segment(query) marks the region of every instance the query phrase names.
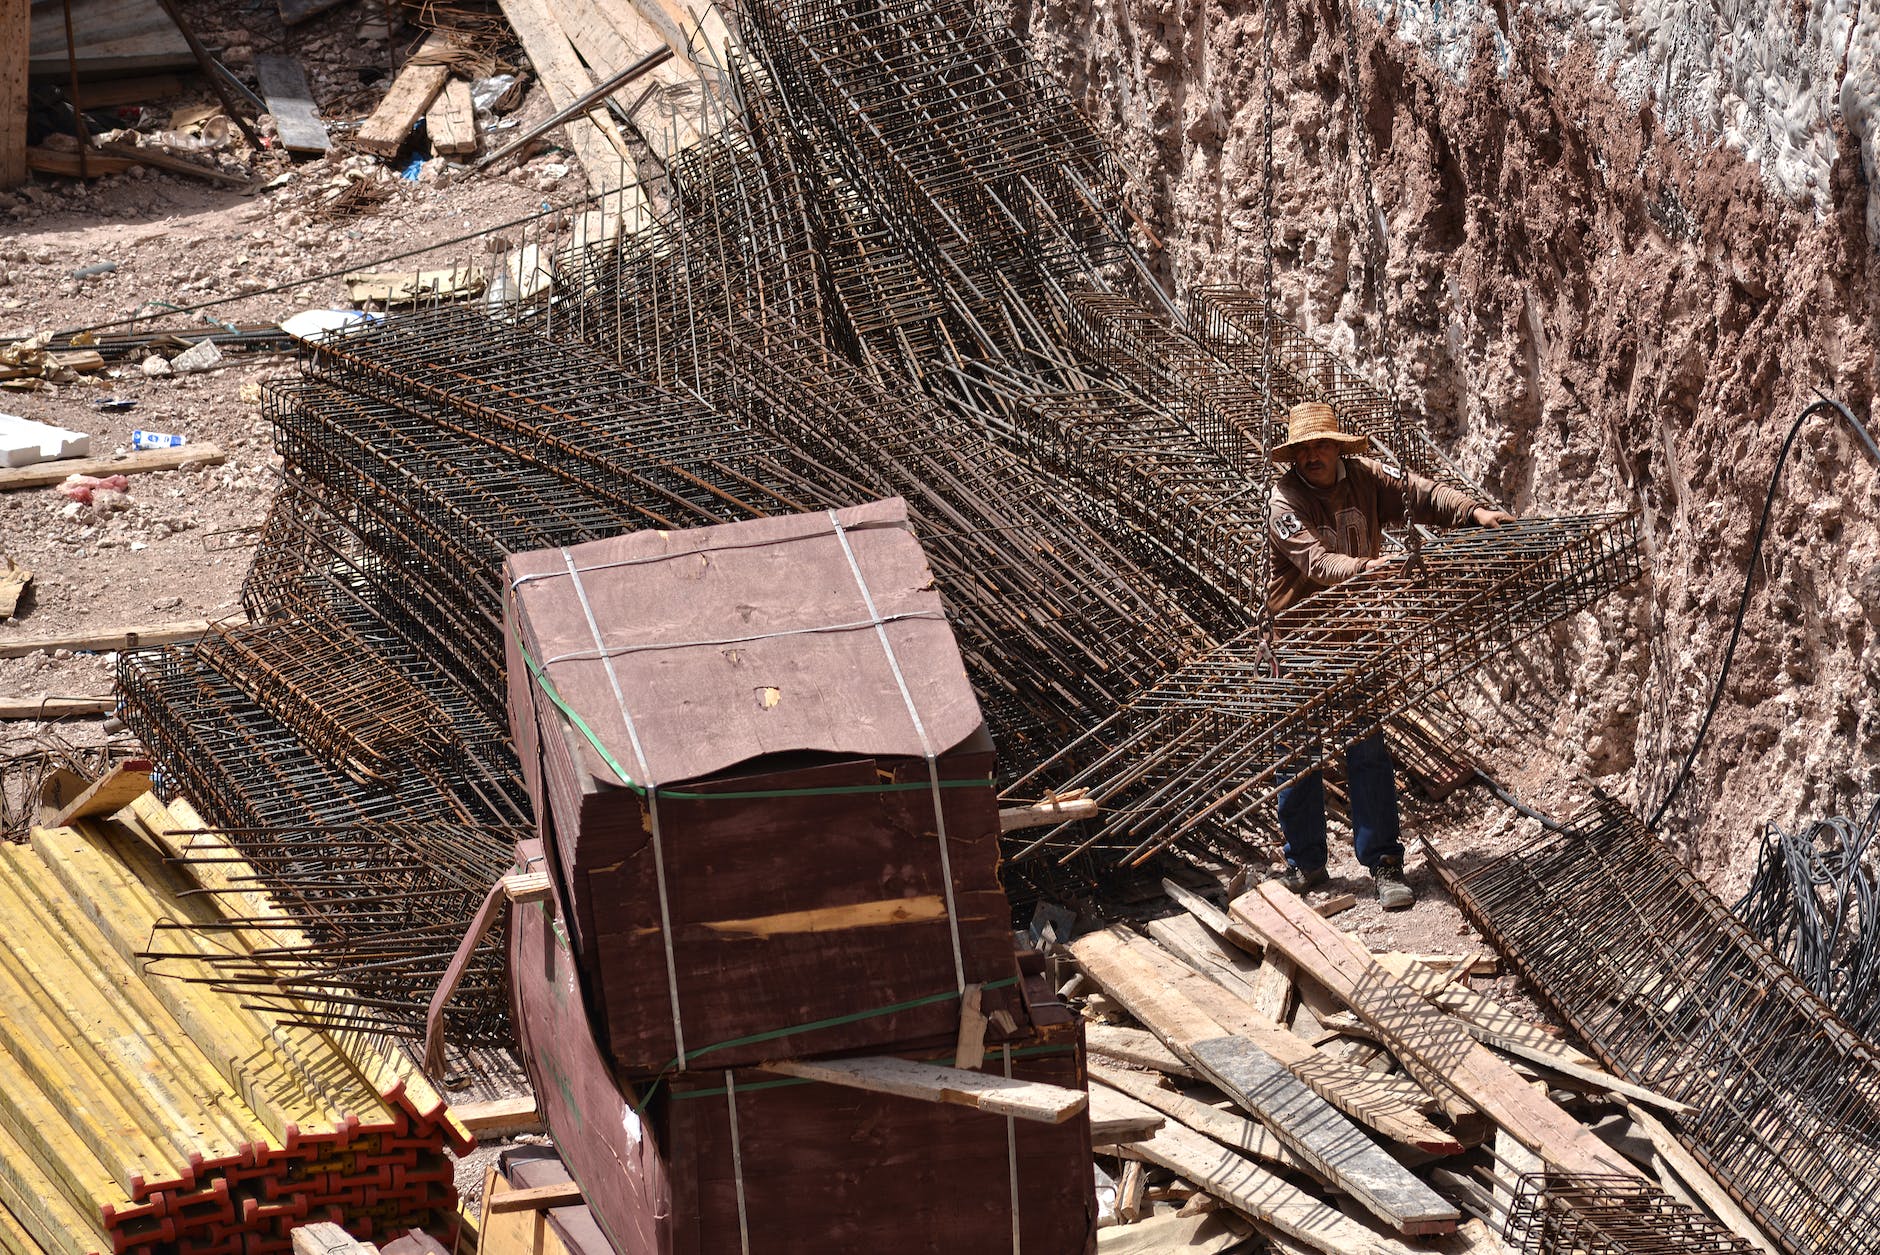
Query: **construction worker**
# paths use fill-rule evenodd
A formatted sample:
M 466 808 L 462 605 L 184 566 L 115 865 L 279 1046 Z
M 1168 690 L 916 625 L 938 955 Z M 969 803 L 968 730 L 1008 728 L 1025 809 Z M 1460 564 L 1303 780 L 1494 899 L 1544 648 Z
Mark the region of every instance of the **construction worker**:
M 1332 406 L 1310 401 L 1289 409 L 1287 440 L 1272 451 L 1274 461 L 1292 463 L 1276 484 L 1269 503 L 1269 529 L 1275 554 L 1268 607 L 1276 614 L 1319 590 L 1395 561 L 1382 555 L 1383 526 L 1403 523 L 1407 512 L 1418 523 L 1440 526 L 1500 526 L 1514 517 L 1425 478 L 1357 455 L 1368 447 L 1368 437 L 1342 432 Z M 1380 904 L 1387 910 L 1407 909 L 1416 899 L 1404 876 L 1394 764 L 1381 730 L 1351 745 L 1344 755 L 1356 857 L 1372 876 Z M 1324 785 L 1316 768 L 1293 779 L 1277 796 L 1287 863 L 1282 883 L 1299 893 L 1328 880 Z

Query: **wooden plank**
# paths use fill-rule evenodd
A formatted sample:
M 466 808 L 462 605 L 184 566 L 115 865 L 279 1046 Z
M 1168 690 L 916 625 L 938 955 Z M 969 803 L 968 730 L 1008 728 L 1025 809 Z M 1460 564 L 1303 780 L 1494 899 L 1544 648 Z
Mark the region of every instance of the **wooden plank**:
M 545 1125 L 533 1095 L 452 1105 L 451 1110 L 464 1127 L 477 1136 L 499 1137 L 524 1132 L 542 1132 Z
M 1168 1040 L 1155 1018 L 1163 1017 L 1194 1041 L 1230 1032 L 1247 1038 L 1282 1062 L 1311 1089 L 1340 1110 L 1388 1138 L 1436 1154 L 1452 1154 L 1462 1149 L 1456 1140 L 1424 1118 L 1416 1106 L 1428 1098 L 1407 1082 L 1373 1074 L 1316 1051 L 1298 1036 L 1255 1021 L 1247 1005 L 1146 942 L 1133 945 L 1129 935 L 1113 930 L 1080 938 L 1071 949 L 1082 966 L 1086 953 L 1131 992 L 1117 998 L 1138 1018 Z M 1094 981 L 1115 996 L 1102 975 L 1083 966 Z
M 1191 1078 L 1195 1076 L 1194 1070 L 1175 1056 L 1152 1034 L 1145 1030 L 1110 1025 L 1086 1024 L 1086 1048 L 1090 1054 L 1149 1069 L 1165 1074 Z
M 14 187 L 24 182 L 27 174 L 28 89 L 31 16 L 30 0 L 0 0 L 0 189 Z
M 1098 804 L 1092 797 L 1067 795 L 1028 806 L 1001 809 L 1000 814 L 1001 831 L 1007 833 L 1038 827 L 1053 826 L 1067 822 L 1095 817 L 1099 812 Z
M 81 819 L 114 813 L 149 791 L 151 784 L 151 764 L 145 760 L 129 760 L 115 765 L 55 814 L 48 826 L 63 827 Z
M 574 48 L 598 80 L 606 80 L 664 46 L 657 33 L 623 0 L 563 0 L 556 6 L 560 24 Z M 623 108 L 633 109 L 631 124 L 644 142 L 664 159 L 699 140 L 697 109 L 647 108 L 656 95 L 660 105 L 669 105 L 681 87 L 691 87 L 696 97 L 697 77 L 683 62 L 667 59 L 647 70 L 655 89 L 616 90 L 613 97 Z
M 451 67 L 441 60 L 452 48 L 448 36 L 435 31 L 400 71 L 376 108 L 355 133 L 355 143 L 365 151 L 384 158 L 396 157 L 409 140 L 416 122 L 426 113 L 450 76 Z
M 1224 1255 L 1228 1252 L 1245 1248 L 1249 1234 L 1244 1223 L 1227 1212 L 1187 1215 L 1171 1212 L 1163 1212 L 1145 1217 L 1136 1223 L 1106 1227 L 1097 1233 L 1097 1255 Z
M 255 74 L 269 113 L 273 116 L 282 146 L 291 153 L 324 153 L 330 149 L 330 139 L 325 124 L 319 120 L 303 66 L 297 57 L 263 53 L 254 57 Z
M 106 695 L 93 697 L 0 697 L 0 720 L 50 719 L 108 713 L 116 708 L 116 696 Z
M 1418 1234 L 1453 1230 L 1460 1214 L 1347 1121 L 1334 1108 L 1255 1043 L 1235 1036 L 1187 994 L 1210 982 L 1117 927 L 1079 938 L 1070 948 L 1082 969 L 1183 1058 L 1251 1114 L 1255 1114 L 1316 1173 L 1351 1195 L 1397 1231 Z M 1460 1151 L 1460 1145 L 1437 1134 L 1445 1152 Z
M 1254 992 L 1251 1001 L 1252 1013 L 1259 1022 L 1283 1029 L 1290 1023 L 1292 1003 L 1295 989 L 1294 970 L 1292 963 L 1282 955 L 1275 953 L 1264 956 L 1254 982 Z
M 339 1225 L 330 1221 L 318 1221 L 299 1225 L 292 1230 L 291 1242 L 294 1255 L 376 1255 L 377 1247 L 357 1240 Z
M 1254 983 L 1261 964 L 1242 952 L 1225 949 L 1193 916 L 1185 914 L 1147 922 L 1143 926 L 1148 935 L 1165 949 L 1233 995 L 1251 1002 L 1256 992 Z
M 434 152 L 445 156 L 461 156 L 475 153 L 479 146 L 479 131 L 475 116 L 470 83 L 463 78 L 449 79 L 425 115 L 426 131 Z
M 1367 957 L 1361 960 L 1351 952 L 1341 933 L 1283 888 L 1269 883 L 1233 901 L 1229 912 L 1287 955 L 1306 973 L 1347 1003 L 1387 1042 L 1393 1053 L 1427 1087 L 1438 1087 L 1476 1106 L 1533 1151 L 1565 1171 L 1589 1174 L 1612 1173 L 1641 1176 L 1640 1172 L 1544 1096 L 1535 1094 L 1507 1065 L 1474 1040 L 1460 1023 L 1433 1007 Z
M 1134 1105 L 1119 1102 L 1120 1095 L 1113 1089 L 1093 1085 L 1089 1092 L 1089 1106 L 1092 1147 L 1108 1147 L 1142 1140 L 1161 1128 L 1167 1122 L 1163 1116 L 1152 1111 L 1145 1114 Z
M 1397 1232 L 1418 1237 L 1454 1231 L 1461 1213 L 1382 1150 L 1275 1059 L 1244 1039 L 1229 1036 L 1195 1043 L 1190 1049 L 1197 1066 L 1243 1109 L 1255 1114 L 1321 1177 L 1337 1185 Z
M 500 6 L 518 37 L 552 103 L 558 110 L 572 104 L 594 85 L 545 0 L 500 0 Z M 566 125 L 568 142 L 586 172 L 592 190 L 606 192 L 620 190 L 633 182 L 626 172 L 632 168 L 632 153 L 603 105 L 598 104 L 580 116 L 592 125 L 583 125 L 577 119 Z
M 502 883 L 505 898 L 512 904 L 524 904 L 548 899 L 551 895 L 551 886 L 547 872 L 518 872 L 505 876 Z
M 954 1065 L 965 1070 L 976 1070 L 983 1065 L 985 1053 L 985 1035 L 988 1021 L 982 1010 L 982 985 L 970 983 L 962 993 L 960 1026 L 957 1034 Z
M 0 492 L 57 484 L 74 474 L 103 477 L 115 474 L 131 474 L 175 469 L 185 464 L 213 465 L 226 461 L 226 456 L 217 444 L 206 442 L 175 448 L 141 451 L 114 458 L 69 459 L 47 464 L 0 469 Z
M 822 1060 L 783 1060 L 762 1065 L 761 1071 L 923 1101 L 967 1106 L 995 1114 L 1047 1124 L 1060 1124 L 1072 1118 L 1087 1106 L 1087 1093 L 1046 1083 L 1013 1080 L 1005 1077 L 884 1056 L 868 1056 Z
M 59 636 L 9 640 L 0 645 L 0 658 L 22 657 L 37 651 L 70 650 L 74 652 L 93 651 L 107 652 L 150 647 L 198 639 L 209 630 L 210 624 L 205 619 L 173 622 Z
M 1098 1095 L 1110 1091 L 1118 1092 L 1234 1150 L 1277 1165 L 1296 1169 L 1305 1166 L 1268 1128 L 1257 1121 L 1217 1108 L 1159 1084 L 1154 1076 L 1094 1062 L 1090 1066 L 1093 1110 L 1099 1102 Z
M 1378 955 L 1365 951 L 1379 966 L 1464 1023 L 1471 1034 L 1484 1044 L 1611 1093 L 1621 1094 L 1678 1116 L 1694 1114 L 1693 1108 L 1598 1068 L 1596 1060 L 1479 994 L 1453 982 L 1458 973 L 1438 974 L 1407 955 Z M 1351 945 L 1362 949 L 1362 943 L 1352 940 Z
M 1219 1144 L 1179 1125 L 1170 1125 L 1145 1141 L 1121 1148 L 1120 1154 L 1154 1163 L 1189 1180 L 1241 1212 L 1327 1255 L 1409 1255 L 1417 1249 L 1364 1226 L 1245 1158 L 1224 1150 Z
M 87 153 L 82 161 L 79 152 L 33 147 L 24 150 L 27 168 L 34 172 L 67 178 L 97 178 L 123 173 L 139 163 L 124 157 L 103 155 L 95 151 Z
M 578 1184 L 571 1182 L 507 1191 L 487 1200 L 486 1209 L 489 1213 L 499 1215 L 525 1211 L 537 1211 L 578 1204 L 583 1201 L 583 1194 Z

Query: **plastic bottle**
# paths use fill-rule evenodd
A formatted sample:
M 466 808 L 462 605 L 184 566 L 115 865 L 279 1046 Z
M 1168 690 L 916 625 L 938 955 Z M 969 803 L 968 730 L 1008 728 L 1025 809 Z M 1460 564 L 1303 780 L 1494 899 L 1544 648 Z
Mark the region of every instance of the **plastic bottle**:
M 187 443 L 187 439 L 184 435 L 134 429 L 132 433 L 131 443 L 133 448 L 139 450 L 149 450 L 180 447 Z

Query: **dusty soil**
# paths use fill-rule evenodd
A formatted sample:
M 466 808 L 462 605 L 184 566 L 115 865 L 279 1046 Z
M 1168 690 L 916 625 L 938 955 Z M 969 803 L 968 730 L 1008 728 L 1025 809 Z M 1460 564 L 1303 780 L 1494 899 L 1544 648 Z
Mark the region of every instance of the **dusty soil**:
M 423 35 L 415 29 L 375 40 L 368 7 L 349 3 L 288 33 L 235 3 L 184 5 L 203 42 L 240 69 L 259 51 L 284 51 L 300 57 L 337 144 L 319 160 L 294 160 L 277 148 L 253 153 L 239 140 L 214 155 L 223 169 L 252 175 L 260 190 L 230 191 L 184 175 L 139 170 L 90 183 L 37 176 L 24 188 L 0 195 L 0 339 L 114 324 L 110 331 L 171 329 L 189 340 L 212 328 L 209 318 L 244 325 L 272 323 L 302 309 L 352 307 L 336 272 L 378 268 L 376 260 L 515 222 L 584 195 L 584 180 L 567 155 L 547 145 L 521 166 L 459 182 L 461 168 L 434 159 L 410 182 L 375 160 L 347 152 L 346 134 L 376 103 L 392 58 Z M 35 573 L 34 585 L 15 617 L 0 623 L 0 643 L 239 613 L 239 593 L 254 535 L 273 492 L 278 462 L 261 408 L 261 384 L 294 371 L 288 354 L 229 353 L 224 366 L 201 374 L 149 376 L 136 356 L 99 375 L 34 391 L 0 390 L 0 411 L 91 434 L 94 457 L 127 450 L 134 428 L 181 434 L 192 444 L 214 443 L 228 456 L 223 464 L 132 477 L 127 508 L 100 513 L 42 489 L 0 493 L 0 552 Z M 0 697 L 91 696 L 110 692 L 113 654 L 0 659 Z M 497 240 L 476 239 L 394 263 L 398 269 L 486 263 L 491 252 L 514 243 L 526 225 Z M 146 102 L 145 116 L 168 118 L 173 110 L 216 103 L 207 86 L 181 97 Z M 354 213 L 336 211 L 328 202 L 355 183 L 379 200 Z M 536 89 L 511 116 L 524 126 L 551 108 Z M 81 742 L 98 735 L 99 720 L 74 720 L 63 732 Z M 101 261 L 117 269 L 85 279 L 71 273 Z M 135 409 L 105 411 L 97 405 L 108 398 L 134 402 Z

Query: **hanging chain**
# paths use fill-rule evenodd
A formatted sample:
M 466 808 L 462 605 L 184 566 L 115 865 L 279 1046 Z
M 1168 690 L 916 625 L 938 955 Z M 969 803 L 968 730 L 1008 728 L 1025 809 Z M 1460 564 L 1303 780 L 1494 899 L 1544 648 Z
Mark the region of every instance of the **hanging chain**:
M 1361 183 L 1367 221 L 1362 235 L 1365 263 L 1376 313 L 1376 331 L 1371 340 L 1386 369 L 1385 397 L 1390 413 L 1394 455 L 1401 471 L 1407 474 L 1408 433 L 1402 406 L 1396 398 L 1397 371 L 1393 352 L 1388 294 L 1388 241 L 1384 222 L 1376 201 L 1373 169 L 1361 98 L 1362 79 L 1355 32 L 1356 12 L 1352 0 L 1339 0 L 1344 37 L 1347 78 L 1347 107 L 1352 148 Z M 1413 519 L 1409 518 L 1406 498 L 1406 539 L 1409 555 L 1406 573 L 1415 574 L 1422 566 L 1422 536 Z

